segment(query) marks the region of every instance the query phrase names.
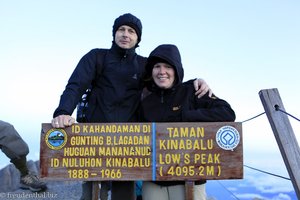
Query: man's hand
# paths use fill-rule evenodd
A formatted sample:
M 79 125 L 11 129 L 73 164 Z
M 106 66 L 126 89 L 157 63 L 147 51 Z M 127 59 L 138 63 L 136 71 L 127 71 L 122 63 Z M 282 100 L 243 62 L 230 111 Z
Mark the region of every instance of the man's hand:
M 202 79 L 197 79 L 192 83 L 194 83 L 194 87 L 196 92 L 195 91 L 195 95 L 199 96 L 197 97 L 200 98 L 206 94 L 208 91 L 209 93 L 209 97 L 212 97 L 213 92 L 212 91 L 209 87 L 207 83 Z
M 69 115 L 60 115 L 58 116 L 54 118 L 53 118 L 51 123 L 53 128 L 64 128 L 68 126 L 70 126 L 75 123 L 75 119 Z

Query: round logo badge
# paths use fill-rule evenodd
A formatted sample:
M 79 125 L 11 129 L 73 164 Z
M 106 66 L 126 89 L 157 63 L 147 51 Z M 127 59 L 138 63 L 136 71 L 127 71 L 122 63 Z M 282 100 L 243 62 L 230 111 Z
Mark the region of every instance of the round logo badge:
M 232 150 L 237 147 L 240 141 L 240 135 L 239 133 L 234 127 L 230 126 L 223 126 L 217 131 L 216 136 L 216 141 L 219 147 L 220 147 L 225 150 Z
M 46 133 L 46 137 L 45 138 L 47 146 L 51 149 L 58 150 L 62 148 L 63 148 L 67 141 L 67 136 L 66 132 L 62 129 L 51 129 Z

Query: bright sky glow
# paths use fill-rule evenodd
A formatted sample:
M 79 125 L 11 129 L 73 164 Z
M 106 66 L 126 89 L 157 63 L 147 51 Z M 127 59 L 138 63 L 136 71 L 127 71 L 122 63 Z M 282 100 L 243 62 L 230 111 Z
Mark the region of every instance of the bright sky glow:
M 12 123 L 29 145 L 31 151 L 28 158 L 35 160 L 39 159 L 39 148 L 41 123 L 49 123 L 52 118 L 53 111 L 57 107 L 60 96 L 72 71 L 81 57 L 90 50 L 94 48 L 110 48 L 112 39 L 112 27 L 114 19 L 120 15 L 129 12 L 139 17 L 143 24 L 142 42 L 136 52 L 146 57 L 158 45 L 164 43 L 176 44 L 181 52 L 186 80 L 198 77 L 204 78 L 213 90 L 216 95 L 228 101 L 236 112 L 238 122 L 252 117 L 264 111 L 258 94 L 259 90 L 274 88 L 278 89 L 286 111 L 300 118 L 299 94 L 300 78 L 300 2 L 295 0 L 252 0 L 204 1 L 200 0 L 182 1 L 167 0 L 163 1 L 154 0 L 150 1 L 131 0 L 127 2 L 90 0 L 91 1 L 61 1 L 57 0 L 45 1 L 20 1 L 12 0 L 8 1 L 0 0 L 0 63 L 1 71 L 0 86 L 1 90 L 0 119 Z M 244 146 L 244 163 L 251 166 L 283 175 L 288 176 L 287 172 L 266 115 L 243 124 Z M 300 138 L 300 123 L 289 117 L 299 144 Z M 0 153 L 0 168 L 8 164 L 9 160 Z

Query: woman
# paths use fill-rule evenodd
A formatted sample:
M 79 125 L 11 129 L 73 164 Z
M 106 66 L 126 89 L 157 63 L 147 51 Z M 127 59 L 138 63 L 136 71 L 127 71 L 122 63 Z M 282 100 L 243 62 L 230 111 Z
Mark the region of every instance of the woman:
M 193 80 L 183 83 L 182 83 L 184 72 L 181 61 L 181 57 L 178 49 L 175 45 L 167 44 L 159 46 L 153 50 L 147 60 L 146 71 L 146 77 L 148 77 L 147 88 L 151 93 L 142 100 L 140 111 L 141 122 L 210 122 L 233 121 L 235 120 L 235 113 L 227 102 L 218 98 L 214 94 L 210 98 L 208 94 L 199 99 L 194 94 Z M 184 181 L 158 181 L 154 182 L 143 182 L 143 200 L 184 200 L 185 194 Z M 194 193 L 194 200 L 205 200 L 206 198 L 205 186 L 206 180 L 200 180 L 195 182 Z

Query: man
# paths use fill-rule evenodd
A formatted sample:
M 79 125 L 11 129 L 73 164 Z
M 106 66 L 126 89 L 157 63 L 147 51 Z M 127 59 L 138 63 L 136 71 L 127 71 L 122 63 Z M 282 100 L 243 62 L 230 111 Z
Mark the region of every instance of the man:
M 115 19 L 113 27 L 113 40 L 111 49 L 93 49 L 82 57 L 69 80 L 65 90 L 62 94 L 58 108 L 55 110 L 52 121 L 52 126 L 56 128 L 63 128 L 71 125 L 76 121 L 71 116 L 76 106 L 84 92 L 92 85 L 92 87 L 88 102 L 88 108 L 86 111 L 86 122 L 137 122 L 137 109 L 139 105 L 144 85 L 144 73 L 146 62 L 146 58 L 136 54 L 135 50 L 141 40 L 142 30 L 142 23 L 138 18 L 131 14 L 127 13 Z M 112 200 L 131 200 L 135 199 L 134 181 L 114 181 L 112 184 Z M 200 80 L 200 95 L 205 94 L 209 89 L 206 83 Z M 86 192 L 81 199 L 91 199 L 91 192 Z M 89 186 L 82 190 L 86 191 L 91 191 Z M 194 83 L 198 86 L 198 79 Z
M 0 120 L 0 148 L 2 151 L 10 160 L 19 171 L 21 175 L 20 180 L 20 187 L 23 189 L 29 189 L 34 192 L 45 190 L 47 188 L 45 183 L 40 180 L 39 177 L 33 174 L 29 173 L 29 171 L 27 167 L 27 161 L 26 157 L 29 152 L 29 150 L 28 146 L 15 129 L 12 125 L 6 122 Z

